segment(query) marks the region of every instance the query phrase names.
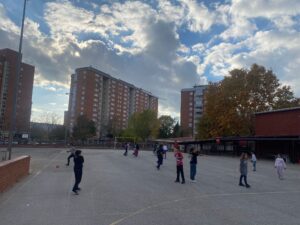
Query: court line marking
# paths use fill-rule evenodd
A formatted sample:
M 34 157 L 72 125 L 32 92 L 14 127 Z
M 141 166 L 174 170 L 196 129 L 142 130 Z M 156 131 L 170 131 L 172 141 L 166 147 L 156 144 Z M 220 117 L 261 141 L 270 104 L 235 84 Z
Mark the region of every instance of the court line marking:
M 271 192 L 257 192 L 243 193 L 237 192 L 239 193 L 227 193 L 211 194 L 207 194 L 196 196 L 192 198 L 184 198 L 172 200 L 149 206 L 138 210 L 120 219 L 109 224 L 110 225 L 116 225 L 127 219 L 135 216 L 142 213 L 147 210 L 156 208 L 162 206 L 178 202 L 183 201 L 194 199 L 208 198 L 211 197 L 219 197 L 238 196 L 262 195 L 267 194 L 296 194 L 300 193 L 300 191 L 275 191 Z

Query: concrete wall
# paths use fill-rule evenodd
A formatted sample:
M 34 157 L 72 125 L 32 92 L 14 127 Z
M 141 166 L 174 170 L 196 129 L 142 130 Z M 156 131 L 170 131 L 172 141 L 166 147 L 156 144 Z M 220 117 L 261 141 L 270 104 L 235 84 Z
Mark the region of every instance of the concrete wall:
M 20 156 L 20 157 L 2 162 L 0 162 L 0 193 L 6 190 L 10 187 L 12 186 L 21 179 L 29 174 L 30 162 L 30 157 L 28 156 Z

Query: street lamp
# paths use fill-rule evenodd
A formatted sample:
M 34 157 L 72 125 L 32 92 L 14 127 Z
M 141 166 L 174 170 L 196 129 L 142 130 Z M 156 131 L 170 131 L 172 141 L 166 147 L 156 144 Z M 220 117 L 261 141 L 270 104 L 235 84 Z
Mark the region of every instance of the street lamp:
M 10 123 L 9 136 L 8 146 L 7 150 L 9 155 L 8 156 L 9 161 L 11 158 L 12 148 L 12 144 L 14 135 L 16 128 L 16 116 L 17 96 L 18 86 L 19 80 L 21 67 L 22 55 L 22 43 L 23 39 L 24 23 L 25 18 L 26 6 L 27 0 L 24 0 L 23 13 L 21 29 L 19 45 L 19 49 L 17 61 L 17 67 L 15 80 L 14 84 L 13 99 L 13 106 L 12 115 Z
M 70 115 L 70 111 L 68 106 L 68 109 L 67 114 L 65 120 L 66 120 L 65 123 L 65 146 L 67 146 L 68 132 L 69 123 Z M 69 99 L 72 95 L 72 93 L 64 93 L 69 96 Z M 69 105 L 70 103 L 70 98 L 69 100 Z

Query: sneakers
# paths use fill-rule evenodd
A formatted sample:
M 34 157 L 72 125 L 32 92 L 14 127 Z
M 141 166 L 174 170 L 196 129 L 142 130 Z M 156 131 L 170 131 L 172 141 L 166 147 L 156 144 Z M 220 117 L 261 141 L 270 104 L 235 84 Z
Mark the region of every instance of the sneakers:
M 179 183 L 179 180 L 176 180 L 173 182 L 178 183 Z
M 75 190 L 73 190 L 73 192 L 75 195 L 79 195 L 79 193 Z
M 239 186 L 246 186 L 244 184 L 240 183 L 239 182 Z
M 194 180 L 191 180 L 192 183 L 196 183 L 198 181 Z
M 246 184 L 246 188 L 250 188 L 251 186 L 248 184 Z
M 182 181 L 181 184 L 185 184 L 185 181 Z

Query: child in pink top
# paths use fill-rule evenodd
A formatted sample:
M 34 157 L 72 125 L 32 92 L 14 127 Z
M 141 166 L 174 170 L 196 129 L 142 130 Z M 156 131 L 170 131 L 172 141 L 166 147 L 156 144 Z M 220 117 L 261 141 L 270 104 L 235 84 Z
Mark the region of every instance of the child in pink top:
M 176 159 L 177 176 L 176 180 L 174 181 L 176 182 L 180 182 L 179 178 L 181 174 L 181 176 L 182 182 L 180 183 L 184 184 L 185 182 L 183 167 L 183 155 L 180 151 L 180 150 L 175 148 L 175 153 L 174 155 Z

